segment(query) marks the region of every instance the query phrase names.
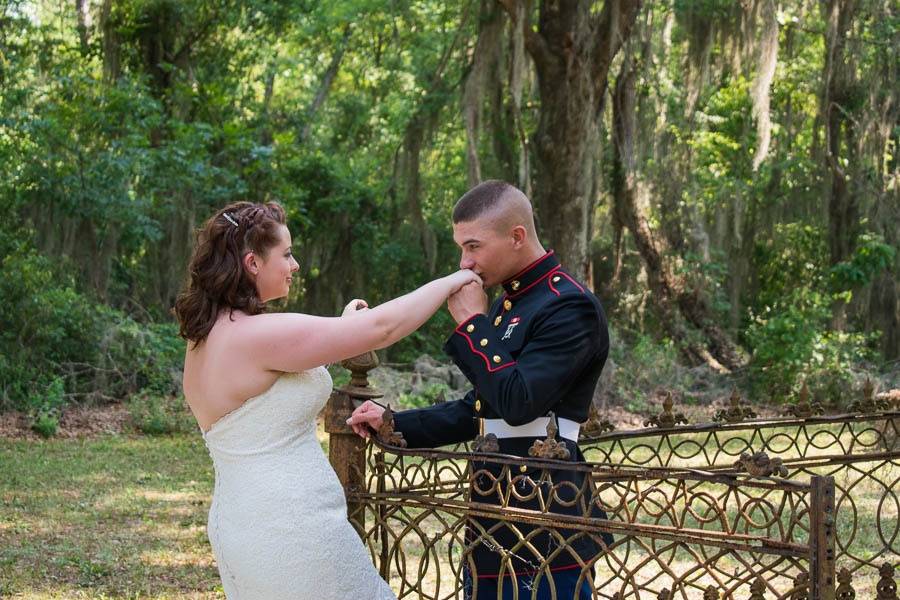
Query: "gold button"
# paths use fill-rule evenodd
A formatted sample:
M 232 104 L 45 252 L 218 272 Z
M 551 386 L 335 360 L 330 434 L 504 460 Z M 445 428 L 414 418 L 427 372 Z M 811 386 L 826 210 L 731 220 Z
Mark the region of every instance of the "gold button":
M 474 331 L 475 327 L 473 324 L 470 324 L 466 327 L 466 331 L 470 333 L 471 333 Z
M 555 283 L 560 281 L 561 277 L 557 276 L 556 276 L 552 278 L 552 281 Z
M 474 406 L 476 411 L 479 412 L 481 411 L 481 403 L 480 399 L 477 399 Z
M 485 338 L 480 341 L 480 345 L 483 347 L 487 346 L 488 344 L 488 339 Z
M 512 307 L 512 302 L 508 299 L 504 301 L 503 305 L 505 310 L 510 310 Z
M 497 316 L 494 321 L 494 323 L 495 327 L 500 325 L 502 318 L 501 316 Z
M 527 471 L 527 466 L 523 464 L 523 465 L 520 466 L 520 470 L 523 474 L 524 473 Z
M 493 357 L 493 361 L 496 363 L 500 363 L 502 359 L 501 358 L 499 355 L 494 355 Z
M 520 286 L 520 282 L 517 280 L 513 280 L 511 283 L 511 287 L 514 291 L 518 290 Z

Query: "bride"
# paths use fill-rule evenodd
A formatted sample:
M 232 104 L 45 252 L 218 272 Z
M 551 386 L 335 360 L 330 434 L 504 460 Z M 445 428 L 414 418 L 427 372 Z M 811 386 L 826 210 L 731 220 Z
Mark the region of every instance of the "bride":
M 185 397 L 202 431 L 215 468 L 215 486 L 208 521 L 208 533 L 227 599 L 392 599 L 396 597 L 375 570 L 359 538 L 347 520 L 344 493 L 315 436 L 315 417 L 327 400 L 333 383 L 323 365 L 389 345 L 416 330 L 458 289 L 479 277 L 467 269 L 431 282 L 406 295 L 369 309 L 362 300 L 351 301 L 340 318 L 328 318 L 296 313 L 264 313 L 266 301 L 286 296 L 298 265 L 291 252 L 292 244 L 283 209 L 277 203 L 257 204 L 240 201 L 216 213 L 202 226 L 189 267 L 189 283 L 174 305 L 181 336 L 188 340 L 183 381 Z

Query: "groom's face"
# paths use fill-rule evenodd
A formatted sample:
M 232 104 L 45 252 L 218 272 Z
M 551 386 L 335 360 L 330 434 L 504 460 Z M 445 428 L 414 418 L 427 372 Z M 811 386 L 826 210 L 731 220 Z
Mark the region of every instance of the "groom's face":
M 460 268 L 472 270 L 482 278 L 485 288 L 500 284 L 515 272 L 514 268 L 510 271 L 515 259 L 513 252 L 514 239 L 498 230 L 495 223 L 485 219 L 477 220 L 467 222 L 461 222 L 453 224 L 453 234 L 454 240 L 461 250 Z

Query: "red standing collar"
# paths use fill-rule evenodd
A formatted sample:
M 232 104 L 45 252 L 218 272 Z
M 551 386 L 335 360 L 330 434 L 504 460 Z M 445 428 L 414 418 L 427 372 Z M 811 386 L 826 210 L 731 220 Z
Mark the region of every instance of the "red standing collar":
M 529 289 L 537 282 L 545 277 L 553 271 L 559 268 L 559 262 L 555 255 L 554 251 L 550 250 L 545 254 L 513 276 L 507 280 L 502 284 L 507 296 L 514 297 L 523 293 Z

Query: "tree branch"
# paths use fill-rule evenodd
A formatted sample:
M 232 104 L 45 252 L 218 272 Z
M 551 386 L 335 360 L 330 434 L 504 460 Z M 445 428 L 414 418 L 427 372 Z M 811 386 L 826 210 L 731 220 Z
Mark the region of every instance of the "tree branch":
M 525 47 L 534 62 L 539 73 L 545 72 L 553 58 L 544 38 L 532 29 L 529 16 L 530 12 L 530 2 L 526 0 L 497 0 L 510 17 L 513 24 L 522 28 L 524 39 Z M 521 12 L 523 17 L 520 23 L 518 7 L 524 8 Z
M 592 21 L 592 28 L 595 34 L 595 40 L 592 52 L 592 75 L 598 90 L 597 98 L 602 97 L 607 85 L 606 81 L 612 61 L 629 35 L 633 27 L 642 4 L 641 0 L 606 0 L 602 12 Z
M 311 103 L 306 112 L 305 122 L 299 136 L 300 141 L 304 142 L 308 139 L 311 132 L 314 117 L 325 101 L 330 91 L 333 81 L 337 74 L 348 44 L 351 34 L 351 27 L 348 23 L 344 28 L 338 47 L 330 62 L 323 76 L 318 89 Z

